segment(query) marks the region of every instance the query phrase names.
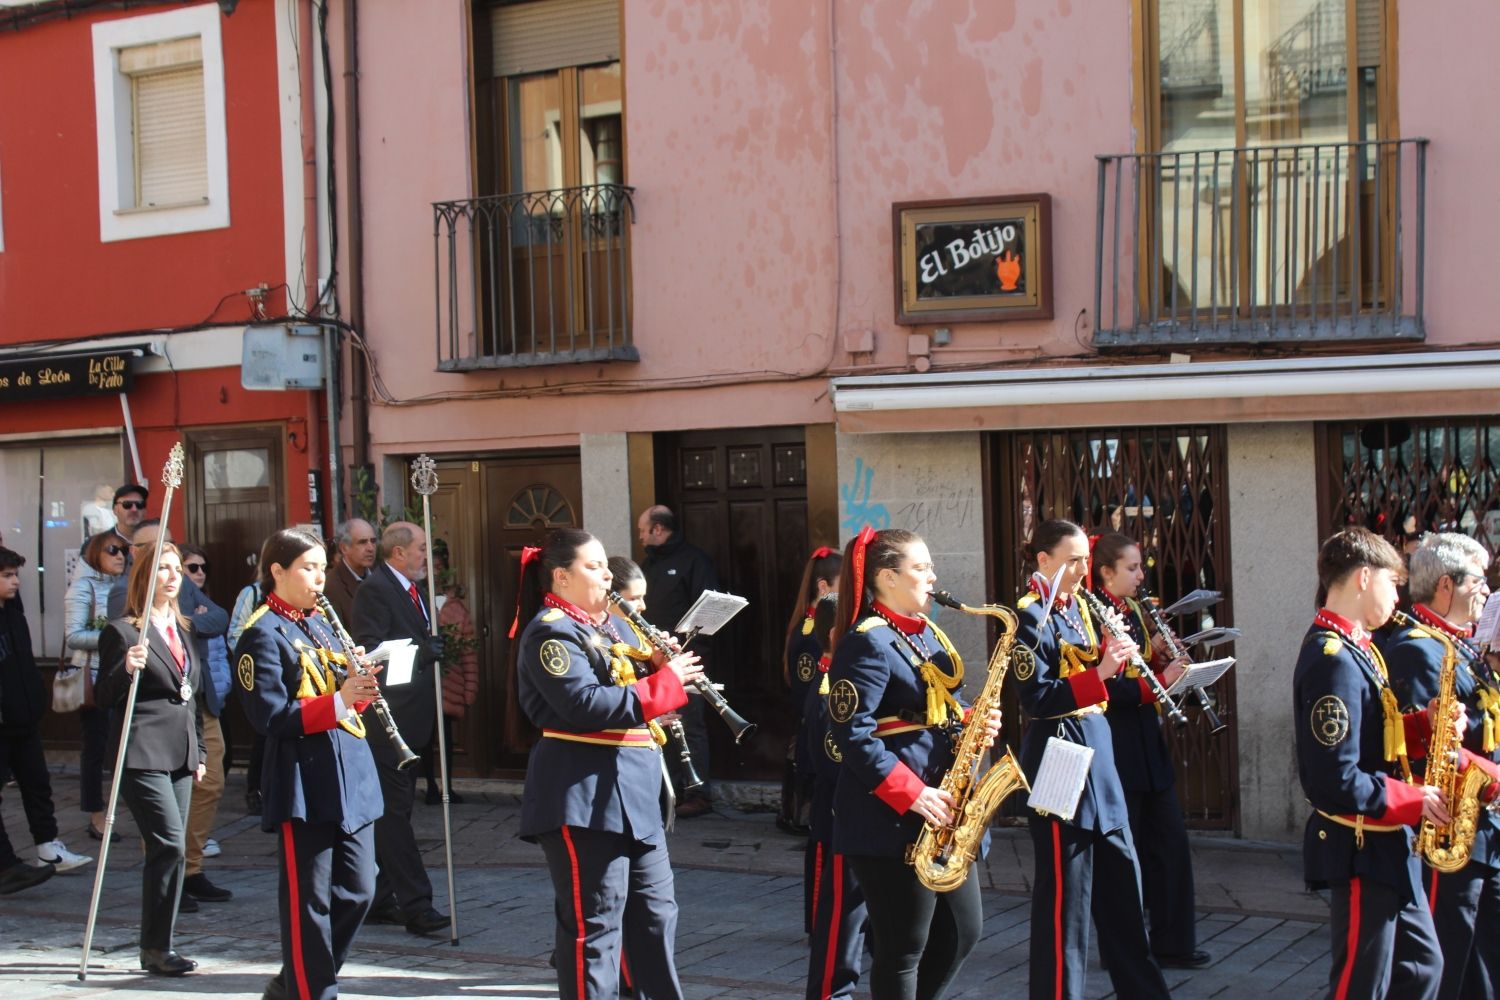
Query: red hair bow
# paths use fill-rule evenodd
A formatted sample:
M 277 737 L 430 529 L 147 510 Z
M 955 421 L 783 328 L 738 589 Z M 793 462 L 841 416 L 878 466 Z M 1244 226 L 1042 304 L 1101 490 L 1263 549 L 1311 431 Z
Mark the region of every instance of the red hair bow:
M 860 607 L 863 601 L 865 562 L 866 550 L 869 543 L 875 539 L 876 532 L 870 525 L 865 524 L 855 539 L 851 550 L 852 580 L 854 587 L 852 602 L 854 610 L 849 625 L 854 625 L 858 618 Z
M 520 556 L 521 577 L 523 581 L 528 563 L 539 560 L 542 551 L 541 547 L 531 546 L 523 546 Z M 519 616 L 523 586 L 518 586 L 516 610 L 508 634 L 508 638 L 515 639 L 519 623 Z
M 811 553 L 811 559 L 822 559 L 834 554 L 835 550 L 827 545 L 820 546 Z

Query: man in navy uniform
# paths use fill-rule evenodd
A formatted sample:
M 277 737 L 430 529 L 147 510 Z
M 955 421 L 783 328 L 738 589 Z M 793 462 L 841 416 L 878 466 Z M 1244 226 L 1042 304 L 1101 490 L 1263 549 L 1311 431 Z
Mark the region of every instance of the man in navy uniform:
M 1485 766 L 1500 759 L 1500 680 L 1471 641 L 1471 634 L 1489 593 L 1484 573 L 1489 554 L 1477 540 L 1457 532 L 1427 535 L 1410 555 L 1409 572 L 1414 624 L 1397 628 L 1383 649 L 1390 673 L 1390 682 L 1401 704 L 1414 711 L 1438 696 L 1441 667 L 1448 656 L 1454 657 L 1455 696 L 1464 703 L 1470 724 L 1465 735 L 1465 749 Z M 1481 809 L 1468 863 L 1458 871 L 1443 874 L 1431 868 L 1424 872 L 1424 887 L 1444 959 L 1439 998 L 1490 997 L 1500 980 L 1500 827 L 1493 812 Z

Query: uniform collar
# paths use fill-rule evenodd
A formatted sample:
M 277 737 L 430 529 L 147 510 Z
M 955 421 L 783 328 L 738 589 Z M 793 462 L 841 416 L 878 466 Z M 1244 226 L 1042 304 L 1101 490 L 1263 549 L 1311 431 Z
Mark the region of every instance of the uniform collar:
M 873 610 L 895 628 L 907 635 L 916 635 L 925 631 L 928 622 L 923 618 L 903 615 L 892 610 L 879 601 L 874 601 Z
M 818 670 L 823 673 L 827 673 L 831 662 L 831 654 L 825 653 L 820 656 L 818 663 Z
M 569 617 L 581 624 L 592 627 L 596 624 L 588 614 L 579 607 L 554 593 L 550 592 L 543 596 L 543 604 L 561 611 Z
M 1362 627 L 1324 607 L 1319 610 L 1314 620 L 1315 625 L 1333 630 L 1347 640 L 1355 644 L 1363 651 L 1368 651 L 1371 644 L 1371 635 Z
M 1117 610 L 1123 613 L 1131 610 L 1128 601 L 1124 598 L 1118 597 L 1107 589 L 1101 586 L 1097 592 Z
M 1425 604 L 1415 603 L 1413 607 L 1413 614 L 1422 623 L 1456 638 L 1467 639 L 1472 637 L 1474 629 L 1472 622 L 1469 626 L 1459 627 L 1453 625 Z
M 300 622 L 306 617 L 317 614 L 316 608 L 305 610 L 297 609 L 273 592 L 266 595 L 266 604 L 277 614 L 293 622 Z

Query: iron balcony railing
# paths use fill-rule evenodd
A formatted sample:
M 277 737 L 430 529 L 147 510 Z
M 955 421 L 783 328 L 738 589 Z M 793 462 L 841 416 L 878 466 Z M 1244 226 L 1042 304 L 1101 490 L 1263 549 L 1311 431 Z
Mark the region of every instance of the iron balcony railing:
M 605 361 L 636 361 L 639 357 L 632 343 L 629 236 L 634 217 L 633 188 L 613 184 L 599 184 L 434 203 L 435 322 L 438 369 L 452 371 Z
M 1095 345 L 1102 348 L 1423 338 L 1426 139 L 1406 139 L 1184 150 L 1098 157 L 1094 307 L 1096 320 Z

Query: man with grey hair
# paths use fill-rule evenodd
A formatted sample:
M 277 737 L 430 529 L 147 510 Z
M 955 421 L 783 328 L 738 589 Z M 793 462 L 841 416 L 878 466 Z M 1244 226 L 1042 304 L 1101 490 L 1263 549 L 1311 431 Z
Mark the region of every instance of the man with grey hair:
M 351 518 L 337 525 L 335 537 L 338 559 L 326 570 L 325 593 L 341 620 L 347 623 L 352 620 L 356 591 L 375 564 L 377 552 L 377 541 L 375 529 L 368 521 L 360 518 Z
M 1384 649 L 1391 685 L 1403 707 L 1425 707 L 1438 696 L 1441 670 L 1448 657 L 1455 658 L 1454 695 L 1464 705 L 1469 723 L 1464 740 L 1466 766 L 1478 766 L 1492 778 L 1481 790 L 1482 804 L 1494 798 L 1500 758 L 1500 680 L 1473 641 L 1473 625 L 1480 616 L 1489 593 L 1485 575 L 1490 555 L 1475 539 L 1457 532 L 1426 534 L 1410 556 L 1409 585 L 1413 602 L 1412 623 L 1396 628 Z M 1455 873 L 1424 869 L 1426 889 L 1444 962 L 1439 998 L 1488 994 L 1487 983 L 1500 983 L 1500 823 L 1489 809 L 1480 809 L 1469 862 Z M 1458 817 L 1460 804 L 1449 802 L 1449 810 Z M 1424 762 L 1412 760 L 1414 771 Z

